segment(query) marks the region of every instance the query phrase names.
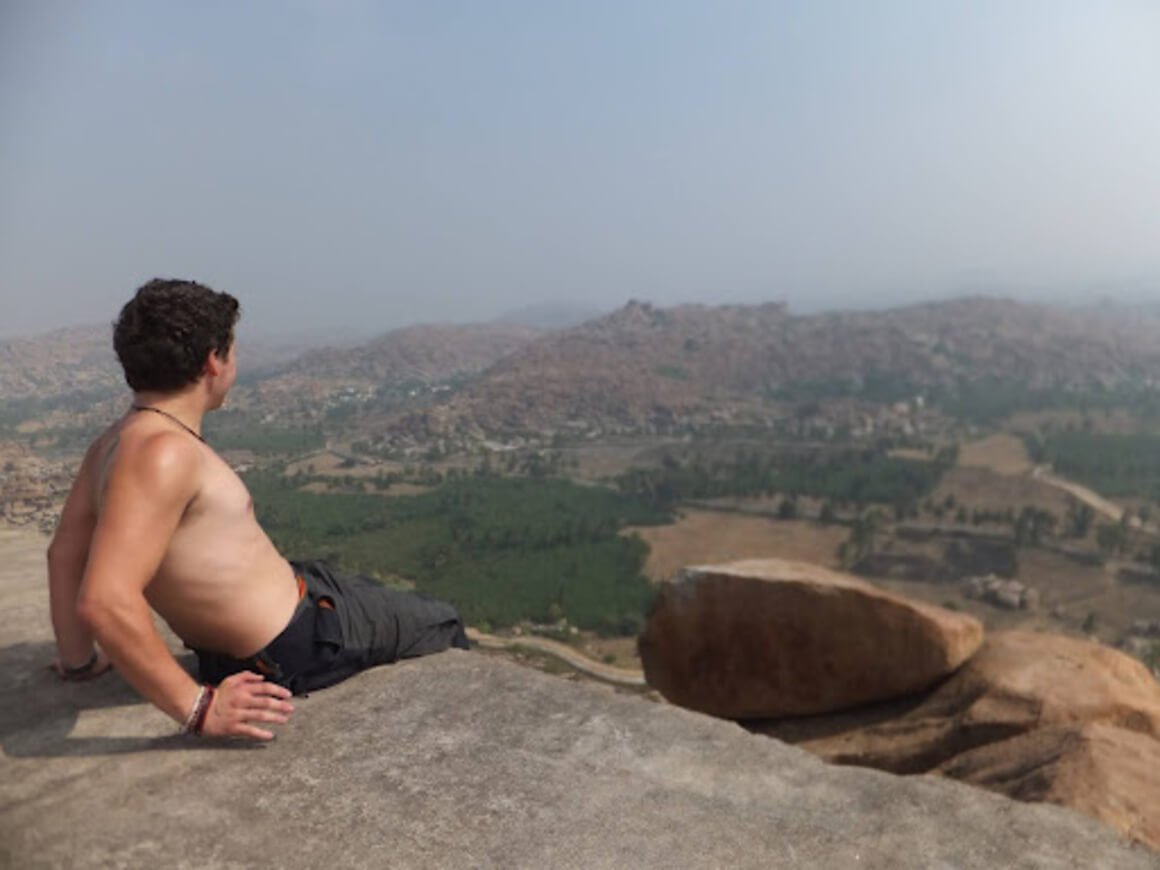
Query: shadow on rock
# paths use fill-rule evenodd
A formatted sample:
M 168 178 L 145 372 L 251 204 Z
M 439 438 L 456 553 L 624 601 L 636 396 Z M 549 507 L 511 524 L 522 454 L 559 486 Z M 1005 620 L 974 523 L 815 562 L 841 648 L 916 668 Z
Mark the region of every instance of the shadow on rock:
M 179 735 L 73 736 L 79 718 L 84 711 L 124 707 L 144 709 L 132 711 L 134 720 L 145 714 L 146 702 L 118 673 L 111 671 L 92 681 L 71 683 L 61 681 L 48 667 L 57 650 L 52 642 L 16 643 L 0 649 L 0 744 L 6 757 L 15 758 L 111 755 L 156 750 L 235 747 L 254 748 L 253 744 L 222 740 L 193 740 Z M 187 671 L 193 672 L 194 658 L 190 653 L 177 659 Z M 142 727 L 135 721 L 127 724 L 126 732 Z

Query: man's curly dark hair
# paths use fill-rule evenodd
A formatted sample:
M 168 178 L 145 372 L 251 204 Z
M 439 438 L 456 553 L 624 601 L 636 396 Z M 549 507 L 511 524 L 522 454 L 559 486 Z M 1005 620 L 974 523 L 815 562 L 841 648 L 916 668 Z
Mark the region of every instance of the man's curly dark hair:
M 127 383 L 133 391 L 173 392 L 196 382 L 201 375 L 209 352 L 214 350 L 224 357 L 232 346 L 234 327 L 240 315 L 237 298 L 192 281 L 153 279 L 139 288 L 134 297 L 122 309 L 114 327 L 114 348 L 122 366 Z

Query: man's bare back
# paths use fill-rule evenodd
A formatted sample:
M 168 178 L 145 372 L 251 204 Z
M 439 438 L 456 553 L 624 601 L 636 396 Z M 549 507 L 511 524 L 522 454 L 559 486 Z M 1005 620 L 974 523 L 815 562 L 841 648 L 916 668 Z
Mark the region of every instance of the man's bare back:
M 186 438 L 196 444 L 199 486 L 172 535 L 159 568 L 144 592 L 149 604 L 189 646 L 245 658 L 260 650 L 288 624 L 298 601 L 298 589 L 289 563 L 280 555 L 255 518 L 251 497 L 239 477 L 211 448 L 163 417 L 132 411 L 108 429 L 92 446 L 101 461 L 82 471 L 77 483 L 91 493 L 99 517 L 106 482 L 119 462 L 153 438 Z

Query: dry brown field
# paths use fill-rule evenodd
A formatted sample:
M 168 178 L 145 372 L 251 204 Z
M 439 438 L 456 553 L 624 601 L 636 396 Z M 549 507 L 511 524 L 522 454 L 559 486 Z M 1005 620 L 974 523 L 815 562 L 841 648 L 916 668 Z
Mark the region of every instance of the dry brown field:
M 1018 475 L 1030 472 L 1033 466 L 1022 440 L 1016 436 L 1005 433 L 999 433 L 974 441 L 961 444 L 959 452 L 958 465 L 964 467 L 989 469 L 999 474 L 1008 475 Z
M 772 517 L 785 499 L 784 495 L 776 493 L 769 495 L 747 496 L 726 496 L 696 500 L 697 505 L 707 507 L 711 510 L 731 511 L 746 514 L 765 514 Z M 816 517 L 827 500 L 806 495 L 800 495 L 795 498 L 800 517 Z
M 350 467 L 343 467 L 344 458 L 330 451 L 324 451 L 301 458 L 287 465 L 284 474 L 290 476 L 298 473 L 325 476 L 375 477 L 381 474 L 404 471 L 404 464 L 384 460 L 365 463 L 359 462 Z
M 392 484 L 388 489 L 380 493 L 386 497 L 401 497 L 419 495 L 432 491 L 435 487 L 403 482 Z
M 612 665 L 616 667 L 639 670 L 642 666 L 637 650 L 636 637 L 603 638 L 582 632 L 577 648 L 586 655 L 596 661 Z
M 937 503 L 952 495 L 956 502 L 968 509 L 978 508 L 983 510 L 1004 511 L 1009 508 L 1017 513 L 1026 505 L 1049 511 L 1061 518 L 1066 515 L 1071 498 L 1060 489 L 1027 476 L 1005 475 L 984 467 L 954 467 L 945 474 L 930 497 Z
M 303 485 L 298 488 L 299 491 L 320 494 L 324 494 L 349 491 L 350 487 L 336 486 L 320 481 L 313 481 Z M 363 484 L 358 484 L 362 488 Z
M 1141 585 L 1124 583 L 1116 579 L 1115 566 L 1085 565 L 1059 554 L 1033 548 L 1019 549 L 1017 580 L 1037 590 L 1042 602 L 1036 611 L 1008 611 L 980 601 L 967 599 L 958 583 L 932 583 L 874 578 L 871 582 L 905 596 L 974 614 L 990 630 L 1021 628 L 1079 633 L 1089 613 L 1095 613 L 1096 625 L 1094 633 L 1100 640 L 1115 645 L 1127 631 L 1134 619 L 1160 619 L 1160 591 Z M 937 542 L 922 544 L 896 541 L 889 547 L 893 552 L 922 554 L 937 557 L 941 548 Z
M 625 534 L 636 533 L 649 545 L 650 552 L 643 571 L 653 583 L 670 579 L 686 566 L 756 558 L 780 558 L 810 562 L 837 568 L 836 550 L 848 536 L 848 530 L 841 526 L 824 526 L 810 521 L 785 521 L 720 512 L 689 510 L 676 523 L 659 527 L 631 527 L 624 530 Z
M 566 461 L 575 463 L 572 475 L 583 480 L 598 481 L 618 476 L 633 467 L 644 464 L 655 464 L 647 461 L 651 450 L 657 446 L 655 442 L 634 442 L 622 444 L 596 444 L 564 448 L 560 452 Z
M 915 448 L 895 448 L 886 452 L 892 458 L 916 461 L 928 462 L 933 460 L 931 454 L 926 451 Z

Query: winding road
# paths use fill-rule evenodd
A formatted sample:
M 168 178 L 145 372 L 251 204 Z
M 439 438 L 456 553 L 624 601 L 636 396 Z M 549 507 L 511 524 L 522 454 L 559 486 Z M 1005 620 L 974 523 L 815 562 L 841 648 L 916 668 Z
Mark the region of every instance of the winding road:
M 509 649 L 522 647 L 532 649 L 549 654 L 563 661 L 572 667 L 586 674 L 614 684 L 639 687 L 647 685 L 642 671 L 616 667 L 595 661 L 563 643 L 535 636 L 525 636 L 506 638 L 482 633 L 469 627 L 466 634 L 472 642 L 485 649 Z

